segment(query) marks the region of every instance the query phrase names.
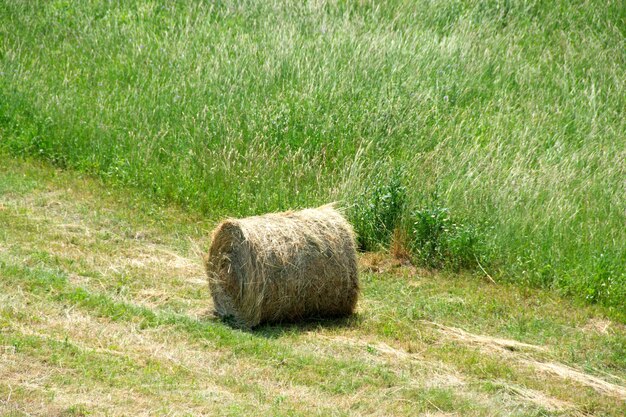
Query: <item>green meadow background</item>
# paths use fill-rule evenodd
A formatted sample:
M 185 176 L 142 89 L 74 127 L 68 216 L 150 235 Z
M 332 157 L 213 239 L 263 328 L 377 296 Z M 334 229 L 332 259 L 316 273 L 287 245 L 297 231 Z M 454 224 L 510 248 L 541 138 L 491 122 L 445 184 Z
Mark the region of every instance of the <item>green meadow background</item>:
M 432 268 L 475 270 L 477 274 L 544 287 L 623 312 L 626 307 L 626 6 L 623 1 L 293 1 L 1 1 L 0 6 L 0 149 L 17 157 L 39 157 L 65 168 L 97 175 L 108 185 L 123 184 L 163 202 L 173 202 L 217 220 L 224 215 L 241 216 L 339 201 L 359 232 L 361 248 L 371 250 L 401 246 L 417 264 Z

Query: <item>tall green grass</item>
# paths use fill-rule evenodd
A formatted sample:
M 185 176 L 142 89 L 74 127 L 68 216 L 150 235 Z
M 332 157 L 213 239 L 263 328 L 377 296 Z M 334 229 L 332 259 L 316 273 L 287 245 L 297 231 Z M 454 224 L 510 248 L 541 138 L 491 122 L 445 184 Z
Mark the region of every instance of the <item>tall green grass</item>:
M 494 277 L 556 288 L 586 300 L 626 308 L 626 8 L 622 1 L 321 1 L 299 2 L 235 1 L 204 2 L 0 1 L 0 7 L 0 146 L 16 155 L 37 155 L 64 167 L 86 171 L 210 215 L 243 215 L 341 200 L 364 218 L 381 218 L 380 213 L 367 214 L 362 207 L 377 207 L 375 184 L 385 189 L 401 171 L 402 211 L 398 221 L 413 240 L 418 260 L 428 241 L 431 249 L 461 246 L 453 265 L 464 266 L 474 257 Z M 422 229 L 427 210 L 449 213 L 435 229 Z M 380 242 L 388 240 L 388 226 L 364 223 L 360 231 L 381 229 Z M 463 226 L 452 232 L 418 235 L 425 230 L 444 230 L 444 222 Z M 480 241 L 478 254 L 462 240 Z M 427 256 L 424 262 L 445 265 L 446 261 Z

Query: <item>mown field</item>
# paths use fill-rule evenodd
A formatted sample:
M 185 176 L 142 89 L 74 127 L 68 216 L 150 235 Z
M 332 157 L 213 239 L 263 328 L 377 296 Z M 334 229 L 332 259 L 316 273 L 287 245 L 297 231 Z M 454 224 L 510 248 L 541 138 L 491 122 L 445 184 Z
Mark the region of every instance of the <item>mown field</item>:
M 110 184 L 123 183 L 160 202 L 171 202 L 211 219 L 310 206 L 337 200 L 346 207 L 366 249 L 386 248 L 396 229 L 395 249 L 410 256 L 415 264 L 437 269 L 470 270 L 503 280 L 544 288 L 611 307 L 618 316 L 626 309 L 626 88 L 626 8 L 623 1 L 321 1 L 299 2 L 236 1 L 204 2 L 0 1 L 0 147 L 14 156 L 37 156 L 62 167 L 97 175 Z
M 356 315 L 348 319 L 265 326 L 244 332 L 215 319 L 201 257 L 209 243 L 207 233 L 216 222 L 140 196 L 132 189 L 110 188 L 107 183 L 37 162 L 21 161 L 0 154 L 0 416 L 198 416 L 202 415 L 333 416 L 623 416 L 626 409 L 626 326 L 610 318 L 607 307 L 579 305 L 550 291 L 488 281 L 469 274 L 433 273 L 395 260 L 383 253 L 363 253 L 359 259 L 362 294 Z

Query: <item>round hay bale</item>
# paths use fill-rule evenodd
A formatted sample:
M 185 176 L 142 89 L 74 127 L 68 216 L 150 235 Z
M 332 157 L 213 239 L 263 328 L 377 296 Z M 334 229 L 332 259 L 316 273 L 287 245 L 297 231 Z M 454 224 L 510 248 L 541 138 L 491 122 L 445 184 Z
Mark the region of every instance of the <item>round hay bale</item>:
M 352 226 L 330 204 L 317 208 L 293 212 L 275 213 L 240 219 L 228 219 L 219 224 L 212 235 L 212 243 L 205 261 L 212 296 L 216 312 L 219 316 L 234 319 L 237 324 L 250 328 L 265 322 L 292 321 L 307 317 L 330 317 L 345 316 L 353 313 L 358 297 L 359 290 L 355 241 Z

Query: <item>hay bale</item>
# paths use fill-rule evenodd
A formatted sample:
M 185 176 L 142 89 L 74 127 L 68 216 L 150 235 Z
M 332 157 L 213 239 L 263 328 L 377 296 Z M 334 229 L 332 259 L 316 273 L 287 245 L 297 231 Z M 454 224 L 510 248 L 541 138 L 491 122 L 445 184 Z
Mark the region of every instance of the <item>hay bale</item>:
M 253 327 L 264 322 L 291 321 L 307 317 L 332 317 L 349 315 L 354 311 L 359 291 L 354 233 L 349 223 L 330 204 L 318 208 L 292 212 L 276 213 L 240 219 L 228 219 L 219 224 L 213 233 L 211 247 L 205 261 L 212 296 L 217 314 L 222 317 L 232 317 L 240 326 Z

